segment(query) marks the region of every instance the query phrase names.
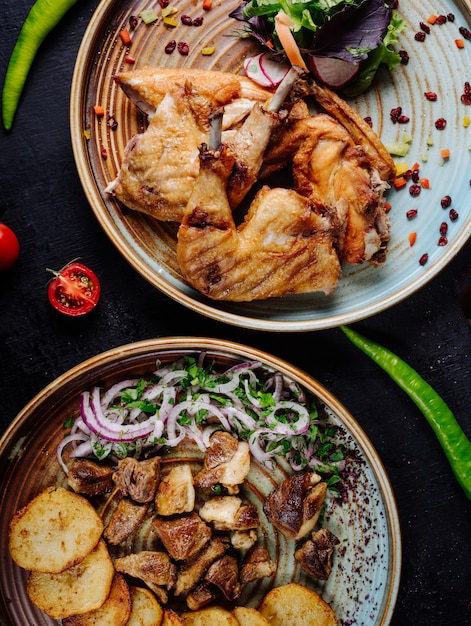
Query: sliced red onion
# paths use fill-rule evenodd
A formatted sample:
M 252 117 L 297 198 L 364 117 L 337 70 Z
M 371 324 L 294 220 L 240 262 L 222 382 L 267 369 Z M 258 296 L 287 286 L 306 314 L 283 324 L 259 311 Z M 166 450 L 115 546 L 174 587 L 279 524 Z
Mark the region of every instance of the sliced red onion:
M 85 441 L 89 440 L 88 435 L 79 433 L 75 433 L 67 436 L 62 439 L 58 446 L 56 451 L 57 459 L 63 470 L 66 475 L 68 473 L 68 469 L 62 457 L 65 447 L 74 442 L 79 441 Z

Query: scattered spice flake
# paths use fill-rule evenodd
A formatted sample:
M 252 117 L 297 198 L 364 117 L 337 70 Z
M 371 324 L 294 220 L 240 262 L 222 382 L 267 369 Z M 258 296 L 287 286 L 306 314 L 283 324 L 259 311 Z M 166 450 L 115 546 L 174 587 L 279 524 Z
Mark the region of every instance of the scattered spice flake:
M 129 45 L 133 42 L 132 41 L 129 31 L 126 29 L 122 29 L 120 32 L 120 38 L 123 44 L 125 45 Z
M 419 181 L 421 187 L 425 189 L 430 189 L 431 186 L 428 178 L 420 178 Z
M 428 259 L 429 257 L 427 253 L 425 253 L 420 257 L 419 262 L 419 264 L 423 266 L 428 262 Z
M 446 122 L 445 118 L 438 118 L 435 122 L 435 128 L 438 130 L 444 130 L 446 126 Z
M 136 60 L 135 58 L 128 55 L 128 56 L 125 57 L 124 60 L 127 64 L 135 64 Z
M 464 40 L 462 39 L 455 39 L 455 44 L 458 49 L 463 49 L 465 45 Z
M 95 115 L 98 117 L 103 117 L 105 113 L 104 109 L 103 107 L 99 105 L 96 105 L 93 107 Z
M 417 238 L 417 234 L 416 232 L 412 232 L 408 234 L 409 246 L 411 246 L 412 247 L 416 242 Z
M 405 177 L 403 176 L 399 176 L 394 179 L 394 187 L 397 189 L 399 189 L 403 187 L 407 184 L 407 181 Z
M 391 210 L 392 206 L 390 202 L 385 202 L 383 209 L 387 213 Z
M 88 141 L 90 139 L 90 135 L 89 131 L 85 129 L 84 131 L 83 129 L 83 134 L 84 138 Z

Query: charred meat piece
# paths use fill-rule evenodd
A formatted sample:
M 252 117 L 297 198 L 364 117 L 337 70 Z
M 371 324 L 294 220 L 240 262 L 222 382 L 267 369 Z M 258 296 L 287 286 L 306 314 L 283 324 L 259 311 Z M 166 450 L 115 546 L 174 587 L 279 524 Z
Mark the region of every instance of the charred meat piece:
M 178 574 L 175 589 L 175 595 L 178 596 L 186 594 L 203 578 L 205 573 L 211 564 L 219 558 L 223 556 L 230 546 L 230 541 L 226 537 L 214 536 L 201 551 L 183 564 Z
M 213 486 L 215 484 L 220 483 L 232 493 L 238 493 L 238 484 L 242 484 L 250 469 L 250 452 L 247 442 L 239 441 L 227 432 L 217 431 L 210 437 L 210 444 L 205 454 L 204 464 L 203 468 L 195 477 L 195 486 L 202 488 Z
M 244 585 L 252 581 L 273 575 L 276 570 L 276 563 L 271 560 L 268 551 L 262 546 L 254 545 L 249 551 L 240 569 L 240 581 L 242 585 Z
M 154 500 L 160 474 L 160 457 L 156 457 L 142 461 L 138 461 L 131 457 L 127 457 L 119 461 L 118 468 L 113 475 L 113 479 L 123 494 L 128 496 L 136 502 L 141 503 L 148 503 Z
M 219 588 L 227 600 L 232 601 L 239 597 L 241 592 L 241 585 L 239 581 L 239 570 L 237 561 L 235 557 L 229 555 L 225 555 L 210 565 L 205 575 L 205 580 L 213 584 Z
M 317 531 L 312 533 L 311 538 L 306 541 L 302 546 L 295 551 L 295 559 L 301 566 L 304 571 L 316 579 L 323 580 L 327 580 L 331 573 L 334 548 L 340 543 L 338 538 L 326 528 L 322 528 Z
M 168 595 L 167 591 L 172 587 L 175 581 L 176 571 L 176 566 L 172 563 L 168 554 L 164 552 L 143 551 L 115 559 L 115 570 L 141 580 L 154 592 L 160 601 L 164 603 L 168 601 Z
M 256 543 L 257 539 L 257 534 L 255 530 L 248 530 L 246 531 L 235 531 L 231 536 L 231 543 L 233 547 L 237 550 L 242 551 L 246 551 L 250 549 Z
M 195 490 L 193 484 L 193 478 L 190 465 L 182 464 L 172 468 L 168 474 L 160 480 L 155 501 L 158 515 L 169 516 L 193 511 L 195 502 Z
M 241 499 L 235 496 L 219 496 L 206 501 L 199 511 L 200 516 L 206 521 L 212 524 L 216 530 L 226 531 L 229 530 L 247 530 L 259 527 L 260 523 L 257 511 L 255 507 L 248 503 L 242 503 Z
M 325 499 L 327 487 L 326 482 L 319 482 L 320 477 L 314 473 L 304 473 L 287 478 L 268 496 L 264 504 L 264 510 L 270 522 L 289 539 L 298 540 L 311 532 L 316 524 Z
M 153 523 L 158 535 L 166 549 L 172 558 L 178 561 L 188 559 L 201 550 L 207 543 L 210 539 L 212 534 L 211 528 L 201 519 L 197 513 L 190 513 L 175 518 L 169 519 L 154 518 Z
M 123 497 L 119 502 L 116 508 L 113 512 L 105 529 L 103 535 L 107 542 L 112 545 L 117 545 L 122 542 L 130 536 L 132 532 L 138 528 L 142 522 L 148 510 L 148 504 L 139 504 L 127 497 Z
M 102 495 L 113 490 L 113 468 L 107 465 L 99 464 L 87 459 L 75 459 L 70 468 L 67 475 L 68 484 L 75 492 L 90 496 Z
M 207 581 L 204 580 L 193 588 L 188 594 L 186 598 L 186 602 L 189 609 L 195 611 L 213 602 L 219 598 L 221 594 L 218 588 Z

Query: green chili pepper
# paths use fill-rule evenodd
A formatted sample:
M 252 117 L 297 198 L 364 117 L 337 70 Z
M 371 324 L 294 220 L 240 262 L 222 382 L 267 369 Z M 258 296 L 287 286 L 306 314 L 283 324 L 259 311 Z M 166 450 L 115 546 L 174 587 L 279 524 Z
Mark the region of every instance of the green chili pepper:
M 373 341 L 366 338 L 350 328 L 342 325 L 340 328 L 350 340 L 354 344 L 368 356 L 387 373 L 396 384 L 407 394 L 424 416 L 433 430 L 448 460 L 455 477 L 467 496 L 471 501 L 471 442 L 458 423 L 454 415 L 445 402 L 431 386 L 409 365 L 389 350 Z
M 69 9 L 75 4 L 78 0 L 37 0 L 31 9 L 23 25 L 10 59 L 5 78 L 2 97 L 2 116 L 3 124 L 6 130 L 11 129 L 20 98 L 30 69 L 37 52 L 43 41 L 48 34 L 60 21 Z

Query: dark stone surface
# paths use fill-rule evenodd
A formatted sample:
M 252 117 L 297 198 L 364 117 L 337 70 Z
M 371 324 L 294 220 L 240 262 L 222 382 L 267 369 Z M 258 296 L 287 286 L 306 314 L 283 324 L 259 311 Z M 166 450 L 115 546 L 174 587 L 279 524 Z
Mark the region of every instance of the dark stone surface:
M 265 333 L 229 327 L 193 313 L 154 289 L 126 263 L 99 227 L 82 190 L 74 162 L 69 133 L 69 93 L 76 52 L 97 0 L 81 0 L 47 39 L 33 65 L 11 134 L 0 132 L 0 219 L 16 231 L 21 244 L 21 258 L 11 271 L 0 275 L 0 421 L 2 432 L 20 409 L 41 389 L 72 366 L 100 352 L 125 343 L 168 335 L 198 335 L 230 339 L 266 350 L 306 370 L 328 388 L 347 407 L 367 433 L 381 457 L 392 482 L 402 526 L 403 572 L 393 626 L 411 624 L 444 626 L 471 624 L 471 504 L 458 486 L 431 429 L 416 408 L 378 368 L 352 346 L 338 329 L 299 334 Z M 355 325 L 360 330 L 393 349 L 419 371 L 445 398 L 470 437 L 471 431 L 470 305 L 471 249 L 468 245 L 439 276 L 408 300 L 383 313 Z M 47 267 L 58 269 L 76 256 L 94 269 L 102 282 L 102 298 L 96 310 L 82 320 L 60 316 L 51 308 L 46 298 Z M 30 2 L 2 0 L 2 36 L 0 40 L 0 79 L 2 83 L 7 62 Z

